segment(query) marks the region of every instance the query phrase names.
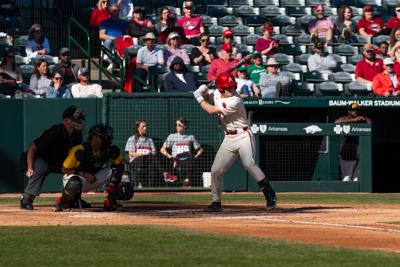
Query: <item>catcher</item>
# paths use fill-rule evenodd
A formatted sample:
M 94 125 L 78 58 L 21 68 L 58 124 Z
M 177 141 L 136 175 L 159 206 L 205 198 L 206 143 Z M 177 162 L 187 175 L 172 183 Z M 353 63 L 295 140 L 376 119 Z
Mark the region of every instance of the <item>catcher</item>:
M 121 155 L 118 147 L 111 144 L 112 138 L 113 130 L 110 126 L 103 124 L 95 124 L 89 131 L 89 136 L 87 141 L 70 149 L 69 153 L 63 164 L 62 171 L 65 174 L 63 178 L 63 187 L 62 196 L 56 200 L 54 211 L 59 212 L 71 207 L 71 203 L 78 203 L 78 208 L 90 207 L 85 201 L 81 200 L 81 193 L 90 191 L 99 188 L 107 183 L 107 190 L 108 194 L 104 201 L 104 210 L 109 211 L 116 210 L 119 206 L 117 200 L 129 200 L 133 197 L 134 191 L 132 185 L 129 181 L 121 181 L 124 170 L 124 161 Z

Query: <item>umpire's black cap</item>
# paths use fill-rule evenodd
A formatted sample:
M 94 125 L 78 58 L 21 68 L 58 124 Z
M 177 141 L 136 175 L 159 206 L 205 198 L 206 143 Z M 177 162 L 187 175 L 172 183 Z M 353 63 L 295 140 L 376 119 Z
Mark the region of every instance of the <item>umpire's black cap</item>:
M 348 110 L 351 111 L 359 111 L 360 109 L 360 107 L 358 103 L 353 103 L 349 105 Z
M 72 104 L 71 106 L 64 110 L 63 115 L 63 119 L 68 118 L 75 121 L 78 120 L 85 120 L 85 115 L 82 110 L 73 105 Z

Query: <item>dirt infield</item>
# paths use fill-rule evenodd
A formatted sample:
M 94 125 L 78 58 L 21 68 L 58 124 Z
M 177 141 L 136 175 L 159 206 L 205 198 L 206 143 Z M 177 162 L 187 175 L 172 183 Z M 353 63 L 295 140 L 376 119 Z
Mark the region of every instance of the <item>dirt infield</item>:
M 59 213 L 54 213 L 48 205 L 36 205 L 34 211 L 23 211 L 14 205 L 0 205 L 0 226 L 26 226 L 71 225 L 149 225 L 170 226 L 207 232 L 226 233 L 267 238 L 281 240 L 289 240 L 307 243 L 367 249 L 373 249 L 400 253 L 400 225 L 391 223 L 400 221 L 400 205 L 332 205 L 310 204 L 281 204 L 278 209 L 270 213 L 266 212 L 262 204 L 236 204 L 224 205 L 224 211 L 216 214 L 204 213 L 205 203 L 194 203 L 181 204 L 161 202 L 160 203 L 138 202 L 133 201 L 125 204 L 124 210 L 110 213 L 103 212 L 101 203 L 95 203 L 91 209 L 66 211 Z

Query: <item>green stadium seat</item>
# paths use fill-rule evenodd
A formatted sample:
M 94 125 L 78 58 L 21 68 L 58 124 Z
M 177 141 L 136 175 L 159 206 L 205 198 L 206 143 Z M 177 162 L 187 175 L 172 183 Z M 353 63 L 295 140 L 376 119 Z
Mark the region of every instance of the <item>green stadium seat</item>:
M 301 17 L 300 17 L 296 19 L 297 24 L 301 27 L 307 31 L 308 31 L 308 26 L 310 21 L 316 18 L 314 17 L 316 16 L 310 15 L 306 15 Z
M 184 48 L 190 56 L 192 50 L 195 46 L 191 44 L 186 44 L 181 47 Z
M 289 63 L 289 64 L 282 66 L 282 70 L 284 71 L 288 71 L 294 73 L 302 73 L 303 71 L 303 69 L 301 65 L 297 63 Z
M 290 87 L 289 86 L 290 90 L 291 96 L 312 96 L 314 93 L 314 85 L 306 82 L 294 80 L 292 80 Z
M 228 15 L 218 19 L 218 24 L 225 27 L 233 27 L 239 25 L 241 21 L 240 22 L 240 18 L 237 17 L 238 16 Z
M 393 8 L 400 2 L 397 0 L 382 0 L 382 6 L 385 8 Z
M 306 0 L 306 6 L 313 7 L 320 4 L 326 5 L 326 2 L 323 0 Z
M 299 35 L 301 36 L 296 36 L 294 39 L 294 43 L 301 45 L 304 44 L 304 45 L 308 45 L 312 44 L 311 39 L 311 35 L 307 34 L 303 33 L 305 34 Z
M 294 7 L 287 7 L 286 10 L 286 15 L 290 17 L 301 17 L 308 14 L 306 10 L 306 7 L 302 6 L 298 6 Z
M 233 7 L 248 6 L 253 6 L 253 0 L 229 0 L 229 6 Z
M 333 73 L 331 76 L 332 80 L 336 82 L 337 83 L 349 83 L 353 81 L 352 75 L 346 72 L 340 71 L 339 72 Z
M 270 5 L 261 9 L 261 14 L 268 17 L 273 17 L 277 15 L 285 15 L 283 14 L 282 14 L 281 10 L 278 6 Z
M 223 27 L 219 25 L 213 25 L 208 28 L 209 35 L 212 36 L 222 36 L 223 30 L 224 32 L 224 27 Z
M 272 39 L 278 40 L 279 42 L 279 44 L 288 44 L 290 43 L 288 38 L 289 37 L 283 34 L 276 34 L 272 36 Z
M 271 6 L 277 5 L 276 6 L 280 5 L 279 4 L 279 0 L 254 0 L 254 6 L 257 7 L 264 7 L 272 5 Z
M 293 36 L 299 36 L 303 34 L 304 32 L 301 27 L 300 27 L 297 25 L 291 24 L 282 28 L 282 32 L 284 35 Z
M 245 54 L 251 52 L 249 49 L 249 47 L 252 47 L 245 44 L 235 44 L 235 48 L 236 48 L 238 53 Z
M 307 72 L 303 73 L 303 80 L 309 83 L 317 83 L 324 82 L 325 80 L 323 76 L 320 72 L 316 71 L 310 71 L 312 72 Z
M 19 66 L 25 64 L 24 59 L 25 58 L 20 55 L 15 55 L 15 62 L 17 66 Z
M 347 90 L 349 94 L 353 96 L 367 96 L 372 94 L 371 90 L 364 84 L 357 81 L 353 81 L 353 82 L 348 83 L 345 88 L 346 92 Z
M 278 48 L 278 51 L 281 53 L 285 53 L 285 54 L 294 56 L 301 55 L 303 53 L 299 45 L 295 44 L 280 44 Z
M 357 6 L 357 1 L 359 0 L 331 0 L 331 5 L 332 7 L 336 7 L 338 8 L 344 5 L 353 6 Z
M 201 17 L 205 26 L 205 27 L 209 27 L 215 24 L 213 23 L 215 22 L 213 22 L 211 17 L 207 15 L 201 15 Z
M 258 9 L 253 7 L 247 6 L 240 6 L 242 7 L 238 7 L 234 8 L 234 13 L 238 16 L 242 17 L 251 16 L 259 15 Z
M 357 51 L 357 47 L 351 46 L 353 45 L 345 44 L 341 44 L 338 46 L 334 47 L 333 52 L 341 56 L 353 56 Z
M 299 6 L 297 7 L 303 6 L 303 4 L 301 0 L 280 0 L 280 6 L 283 7 L 295 7 Z
M 29 84 L 30 80 L 30 78 L 33 72 L 35 67 L 33 65 L 27 64 L 26 64 L 19 66 L 19 67 L 22 73 L 24 83 Z
M 301 65 L 308 65 L 308 59 L 311 55 L 312 54 L 305 53 L 295 57 L 295 63 L 297 63 Z
M 354 65 L 349 63 L 345 63 L 345 64 L 340 65 L 339 70 L 343 71 L 344 72 L 350 73 L 354 73 L 355 69 L 355 66 Z
M 226 7 L 222 6 L 207 6 L 207 15 L 211 17 L 216 17 L 218 18 L 223 17 L 229 15 L 229 13 Z
M 232 30 L 234 31 L 235 35 L 240 36 L 247 36 L 251 34 L 250 28 L 248 26 L 244 25 L 238 25 L 240 26 L 233 27 Z
M 356 65 L 359 61 L 363 59 L 363 55 L 361 54 L 357 54 L 353 56 L 352 56 L 349 58 L 349 62 L 347 63 L 352 63 L 350 64 Z
M 339 96 L 341 95 L 343 91 L 343 87 L 338 84 L 334 82 L 329 81 L 327 82 L 323 82 L 316 85 L 316 91 L 317 95 L 324 96 Z
M 247 45 L 255 45 L 258 39 L 262 37 L 261 36 L 256 34 L 251 34 L 249 35 L 244 37 L 243 43 Z
M 271 23 L 275 26 L 283 27 L 288 25 L 292 24 L 290 17 L 289 17 L 285 15 L 279 15 L 271 18 Z
M 243 24 L 248 26 L 252 26 L 255 27 L 263 25 L 266 21 L 267 23 L 267 17 L 265 16 L 260 15 L 257 15 L 253 16 L 243 17 Z
M 203 5 L 208 6 L 226 6 L 228 5 L 227 0 L 203 0 Z
M 151 0 L 150 3 L 151 6 L 155 8 L 159 8 L 165 6 L 176 6 L 176 0 L 161 0 L 163 1 L 155 0 Z M 135 6 L 137 5 L 135 0 Z
M 292 62 L 291 61 L 289 57 L 289 56 L 283 53 L 278 53 L 274 55 L 271 57 L 275 58 L 276 61 L 281 65 L 286 65 Z
M 372 43 L 375 45 L 377 45 L 382 42 L 385 41 L 389 43 L 390 39 L 389 36 L 384 35 L 380 35 L 372 38 Z

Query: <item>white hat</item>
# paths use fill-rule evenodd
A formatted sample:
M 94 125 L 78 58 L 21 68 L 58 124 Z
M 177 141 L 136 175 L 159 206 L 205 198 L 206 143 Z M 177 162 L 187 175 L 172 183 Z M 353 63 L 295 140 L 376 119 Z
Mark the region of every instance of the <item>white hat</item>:
M 385 66 L 386 65 L 393 65 L 394 63 L 393 59 L 389 57 L 387 58 L 385 58 L 383 62 Z
M 276 60 L 275 58 L 269 58 L 266 64 L 264 65 L 269 66 L 273 66 L 280 65 Z
M 156 38 L 153 32 L 149 32 L 147 33 L 146 33 L 142 39 L 143 39 L 143 41 L 150 39 L 155 40 Z
M 176 32 L 172 32 L 168 35 L 167 40 L 167 45 L 171 39 L 178 37 L 180 39 L 181 39 L 180 35 Z

